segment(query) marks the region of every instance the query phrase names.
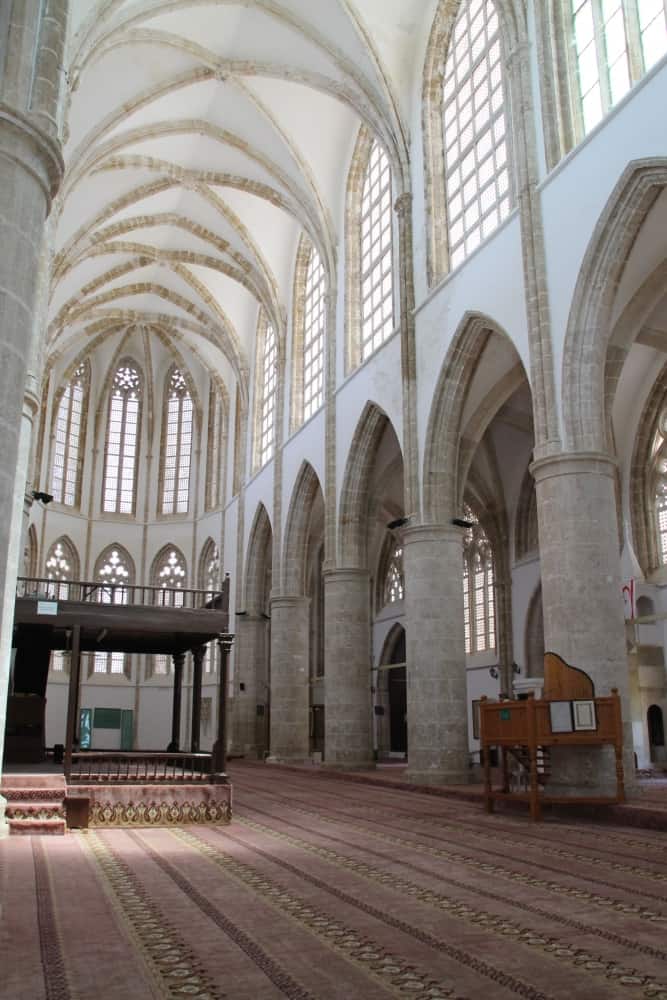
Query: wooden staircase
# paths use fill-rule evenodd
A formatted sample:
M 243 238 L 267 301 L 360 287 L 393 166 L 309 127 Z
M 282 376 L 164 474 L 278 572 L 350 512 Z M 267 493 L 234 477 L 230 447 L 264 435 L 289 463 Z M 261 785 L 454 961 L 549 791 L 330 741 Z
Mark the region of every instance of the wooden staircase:
M 511 776 L 519 776 L 524 780 L 527 789 L 529 783 L 530 769 L 530 756 L 528 747 L 518 745 L 505 748 L 509 758 Z M 543 788 L 548 781 L 551 771 L 551 759 L 549 747 L 537 747 L 537 772 L 538 782 Z
M 0 791 L 7 801 L 6 817 L 11 835 L 63 835 L 66 831 L 65 808 L 66 786 L 64 777 L 60 775 L 3 775 Z

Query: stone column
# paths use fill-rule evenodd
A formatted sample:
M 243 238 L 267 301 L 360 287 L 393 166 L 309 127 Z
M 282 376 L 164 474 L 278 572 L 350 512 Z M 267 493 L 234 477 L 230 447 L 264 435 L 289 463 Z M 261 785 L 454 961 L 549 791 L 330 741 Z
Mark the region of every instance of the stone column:
M 537 460 L 530 468 L 536 483 L 544 620 L 545 650 L 557 653 L 568 663 L 585 671 L 592 678 L 597 696 L 608 695 L 615 686 L 621 695 L 624 730 L 626 786 L 632 783 L 634 772 L 629 694 L 629 668 L 626 647 L 620 572 L 620 550 L 615 489 L 615 462 L 607 456 L 590 453 L 571 453 Z M 611 794 L 615 788 L 613 754 L 603 750 L 552 753 L 552 776 L 565 793 L 575 794 L 585 789 L 591 794 Z
M 301 596 L 280 596 L 271 598 L 271 682 L 270 735 L 271 761 L 303 761 L 309 758 L 309 713 L 310 709 L 309 676 L 309 599 Z
M 191 719 L 191 751 L 194 753 L 200 753 L 201 696 L 202 684 L 202 673 L 203 663 L 206 651 L 206 646 L 199 646 L 192 649 L 193 661 L 193 673 Z
M 236 617 L 237 629 L 234 686 L 232 751 L 234 755 L 242 755 L 251 758 L 262 758 L 267 748 L 267 718 L 269 695 L 267 671 L 267 621 L 258 614 L 249 614 Z M 257 716 L 257 705 L 264 705 L 264 716 Z
M 324 571 L 325 651 L 325 739 L 324 762 L 328 766 L 349 768 L 368 767 L 373 761 L 371 682 L 370 605 L 369 573 L 360 569 L 338 569 Z
M 408 775 L 412 781 L 445 784 L 464 783 L 469 780 L 462 572 L 462 537 L 460 529 L 438 525 L 426 525 L 407 529 L 403 535 L 404 555 L 406 630 L 406 657 L 408 748 Z
M 172 731 L 171 740 L 167 748 L 168 752 L 180 752 L 180 746 L 181 715 L 182 693 L 182 681 L 185 658 L 185 652 L 175 652 L 172 656 L 174 667 L 173 698 L 172 705 Z
M 62 176 L 63 165 L 54 122 L 60 97 L 60 73 L 67 9 L 64 0 L 51 3 L 31 6 L 13 4 L 8 21 L 8 35 L 1 40 L 7 54 L 0 77 L 0 244 L 4 250 L 0 257 L 0 443 L 0 733 L 4 734 L 11 645 L 15 582 L 20 555 L 22 509 L 28 458 L 25 447 L 19 457 L 19 439 L 27 363 L 31 353 L 40 256 L 46 217 Z M 0 837 L 8 832 L 4 817 L 4 799 L 0 798 Z

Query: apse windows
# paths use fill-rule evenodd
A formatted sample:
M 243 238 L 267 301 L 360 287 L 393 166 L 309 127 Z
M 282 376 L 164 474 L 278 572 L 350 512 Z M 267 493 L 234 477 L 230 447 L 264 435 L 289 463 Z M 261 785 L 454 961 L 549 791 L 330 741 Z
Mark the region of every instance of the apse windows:
M 127 588 L 134 582 L 134 568 L 130 556 L 121 545 L 111 545 L 101 554 L 97 561 L 95 571 L 95 580 L 98 585 L 95 594 L 96 599 L 103 604 L 125 605 L 129 603 L 129 592 Z M 91 668 L 93 674 L 106 674 L 129 675 L 129 657 L 124 652 L 98 650 L 93 653 Z
M 324 341 L 326 322 L 326 311 L 325 294 L 326 286 L 324 269 L 317 248 L 311 247 L 306 275 L 304 312 L 303 355 L 303 419 L 307 420 L 322 406 L 324 395 Z
M 205 601 L 212 600 L 214 594 L 220 591 L 221 581 L 221 569 L 220 556 L 218 547 L 212 539 L 208 539 L 202 551 L 200 559 L 200 587 L 206 592 Z M 215 671 L 215 642 L 209 642 L 206 647 L 206 651 L 204 659 L 204 673 L 211 673 Z
M 209 397 L 209 410 L 207 444 L 206 479 L 206 511 L 213 510 L 221 506 L 223 495 L 222 479 L 226 444 L 226 410 L 219 389 L 211 382 Z
M 161 514 L 187 513 L 189 504 L 189 491 L 190 467 L 193 433 L 193 400 L 184 374 L 177 368 L 173 368 L 168 376 L 163 417 Z
M 464 536 L 463 569 L 464 626 L 465 650 L 467 654 L 477 653 L 494 650 L 496 646 L 496 610 L 493 553 L 487 536 L 470 508 L 466 507 L 463 512 L 466 520 L 472 522 L 472 527 L 467 529 Z
M 55 422 L 55 439 L 50 490 L 55 501 L 68 506 L 78 506 L 80 499 L 80 491 L 89 380 L 89 364 L 85 362 L 77 367 L 72 377 L 63 390 L 58 404 Z
M 135 510 L 137 462 L 139 445 L 141 390 L 141 378 L 135 363 L 126 359 L 118 367 L 114 375 L 109 405 L 106 441 L 103 496 L 103 511 L 109 513 L 133 514 Z
M 47 585 L 47 597 L 58 600 L 70 600 L 70 581 L 77 579 L 79 562 L 76 551 L 67 538 L 63 537 L 54 542 L 47 554 L 45 565 L 46 578 L 52 582 Z
M 667 51 L 667 12 L 665 0 L 569 0 L 572 22 L 573 42 L 582 134 L 588 133 L 629 90 Z
M 443 123 L 446 203 L 450 268 L 455 268 L 487 238 L 509 214 L 511 205 L 511 186 L 501 45 L 497 9 L 492 0 L 468 0 L 461 4 L 452 31 L 444 67 L 443 84 Z
M 185 560 L 179 549 L 174 546 L 166 546 L 158 557 L 154 568 L 153 585 L 159 588 L 158 604 L 176 607 L 182 607 L 184 603 L 184 595 L 182 591 L 185 587 L 187 579 L 187 572 Z
M 275 451 L 278 362 L 278 346 L 276 334 L 272 325 L 262 316 L 259 325 L 257 343 L 257 410 L 256 441 L 257 467 L 263 467 L 273 456 Z
M 365 360 L 391 335 L 394 326 L 393 285 L 393 235 L 392 176 L 388 157 L 379 143 L 374 141 L 371 148 L 362 188 L 360 224 L 361 253 L 360 264 L 361 359 Z

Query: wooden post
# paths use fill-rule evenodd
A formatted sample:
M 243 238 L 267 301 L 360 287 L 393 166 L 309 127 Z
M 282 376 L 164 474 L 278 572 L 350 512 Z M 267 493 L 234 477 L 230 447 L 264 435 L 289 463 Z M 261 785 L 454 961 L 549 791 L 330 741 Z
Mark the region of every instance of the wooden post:
M 212 769 L 214 774 L 224 776 L 226 768 L 226 743 L 227 739 L 226 724 L 227 691 L 228 681 L 228 659 L 234 636 L 228 633 L 219 636 L 218 641 L 220 652 L 220 670 L 218 696 L 218 734 L 213 749 Z
M 484 704 L 487 700 L 486 696 L 482 696 L 480 703 L 480 744 L 484 762 L 485 796 L 485 807 L 487 813 L 493 813 L 494 805 L 492 794 L 491 769 L 490 760 L 490 748 L 485 738 L 485 721 Z
M 616 731 L 614 744 L 618 801 L 623 803 L 626 799 L 624 784 L 623 745 L 623 729 L 620 697 L 617 688 L 612 688 L 611 694 L 614 701 L 615 731 Z
M 172 734 L 171 741 L 167 748 L 168 752 L 179 752 L 180 748 L 181 702 L 182 692 L 182 679 L 185 656 L 184 652 L 173 652 L 174 674 L 173 701 L 172 708 Z
M 64 771 L 66 781 L 68 782 L 71 775 L 73 746 L 77 725 L 77 714 L 79 698 L 80 668 L 80 625 L 75 624 L 72 631 L 68 701 Z
M 191 722 L 191 753 L 198 753 L 200 749 L 201 692 L 202 688 L 202 666 L 206 650 L 206 646 L 199 646 L 192 649 L 193 659 L 193 678 L 192 699 Z
M 534 694 L 530 693 L 527 701 L 528 721 L 529 757 L 530 765 L 530 814 L 533 821 L 539 820 L 541 815 L 539 796 L 538 778 L 537 769 L 537 741 L 536 710 Z

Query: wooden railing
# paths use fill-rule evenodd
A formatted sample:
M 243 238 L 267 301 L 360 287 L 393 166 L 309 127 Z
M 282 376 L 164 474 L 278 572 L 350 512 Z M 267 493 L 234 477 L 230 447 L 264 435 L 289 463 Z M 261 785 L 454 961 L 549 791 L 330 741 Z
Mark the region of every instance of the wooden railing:
M 196 783 L 207 784 L 220 783 L 226 781 L 225 774 L 213 772 L 213 757 L 210 753 L 168 752 L 83 751 L 72 753 L 71 765 L 65 764 L 65 778 L 68 783 L 98 784 L 153 784 Z
M 17 581 L 17 597 L 53 601 L 71 601 L 97 603 L 113 605 L 160 607 L 201 610 L 228 611 L 228 577 L 220 589 L 208 590 L 163 587 L 83 581 L 59 581 L 43 578 L 19 577 Z

